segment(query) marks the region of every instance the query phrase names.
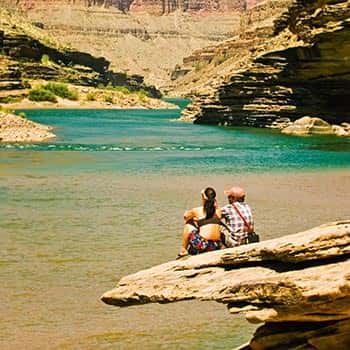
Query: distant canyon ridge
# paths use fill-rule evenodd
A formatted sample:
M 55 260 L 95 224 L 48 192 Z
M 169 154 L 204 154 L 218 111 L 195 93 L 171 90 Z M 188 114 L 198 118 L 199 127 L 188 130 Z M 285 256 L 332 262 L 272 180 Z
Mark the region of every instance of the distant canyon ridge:
M 239 30 L 242 13 L 257 4 L 259 0 L 144 0 L 4 0 L 0 0 L 0 6 L 20 11 L 33 23 L 42 28 L 55 37 L 61 44 L 83 52 L 87 52 L 97 57 L 104 57 L 111 62 L 113 70 L 133 74 L 138 74 L 144 76 L 146 82 L 161 88 L 168 85 L 174 68 L 183 63 L 183 59 L 189 56 L 195 51 L 230 38 Z
M 95 6 L 106 7 L 113 7 L 124 12 L 144 12 L 159 15 L 168 14 L 178 10 L 195 13 L 206 12 L 209 14 L 215 12 L 227 12 L 245 9 L 252 6 L 259 1 L 255 0 L 180 0 L 182 1 L 174 0 L 18 0 L 14 3 L 23 10 L 31 10 L 43 4 L 51 5 L 55 4 L 80 6 L 89 7 Z M 8 3 L 15 2 L 10 0 Z

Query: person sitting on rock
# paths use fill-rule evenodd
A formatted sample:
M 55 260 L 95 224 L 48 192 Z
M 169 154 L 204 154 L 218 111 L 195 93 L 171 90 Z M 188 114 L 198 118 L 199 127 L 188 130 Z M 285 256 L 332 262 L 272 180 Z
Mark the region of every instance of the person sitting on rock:
M 210 187 L 208 187 L 201 191 L 202 205 L 203 206 L 190 209 L 185 212 L 184 215 L 185 224 L 182 238 L 182 242 L 180 254 L 177 257 L 181 257 L 188 254 L 194 255 L 223 248 L 222 247 L 222 243 L 220 237 L 220 223 L 221 212 L 218 206 L 216 198 L 216 193 L 214 189 Z
M 250 207 L 245 201 L 246 192 L 240 187 L 236 186 L 224 191 L 224 193 L 228 199 L 229 204 L 228 204 L 221 208 L 221 214 L 226 224 L 230 229 L 230 238 L 232 239 L 225 240 L 225 244 L 227 247 L 231 247 L 240 245 L 248 243 L 248 233 L 254 232 L 254 226 L 252 212 Z

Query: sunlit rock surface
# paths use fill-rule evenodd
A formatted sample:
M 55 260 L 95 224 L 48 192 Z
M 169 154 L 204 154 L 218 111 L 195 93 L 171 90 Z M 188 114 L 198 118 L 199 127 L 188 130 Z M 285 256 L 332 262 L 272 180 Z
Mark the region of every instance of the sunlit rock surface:
M 290 125 L 281 129 L 282 133 L 293 135 L 301 135 L 299 136 L 316 134 L 319 135 L 329 135 L 346 136 L 350 136 L 350 132 L 347 130 L 346 125 L 342 126 L 336 125 L 331 125 L 323 120 L 319 118 L 315 117 L 310 117 L 306 116 L 297 120 Z
M 145 76 L 145 83 L 160 87 L 169 79 L 171 70 L 194 50 L 213 44 L 231 37 L 239 24 L 239 13 L 245 9 L 247 2 L 240 0 L 215 0 L 211 1 L 195 0 L 191 1 L 157 0 L 58 0 L 51 1 L 42 0 L 0 0 L 0 5 L 20 12 L 36 25 L 43 28 L 63 44 L 81 52 L 87 52 L 97 57 L 102 56 L 112 63 L 111 68 L 116 71 Z M 257 0 L 252 0 L 249 5 L 252 6 Z
M 349 104 L 350 92 L 350 81 L 349 76 L 350 64 L 348 59 L 350 52 L 349 1 L 337 0 L 326 0 L 321 3 L 313 0 L 298 0 L 293 2 L 288 11 L 281 15 L 274 23 L 274 31 L 262 42 L 250 42 L 244 50 L 244 37 L 232 42 L 232 47 L 241 43 L 241 47 L 229 53 L 234 59 L 227 58 L 225 64 L 216 76 L 210 76 L 204 83 L 205 71 L 201 72 L 203 84 L 189 91 L 192 83 L 188 83 L 186 92 L 193 97 L 193 102 L 183 114 L 183 118 L 197 123 L 229 125 L 241 125 L 263 127 L 272 125 L 276 119 L 287 118 L 293 121 L 304 116 L 319 117 L 331 124 L 339 124 L 350 121 Z M 251 33 L 253 38 L 259 38 L 259 32 Z
M 112 305 L 123 306 L 155 302 L 164 303 L 191 299 L 212 300 L 226 304 L 232 313 L 245 313 L 248 321 L 255 323 L 265 323 L 256 333 L 249 344 L 252 349 L 276 349 L 283 344 L 289 349 L 297 349 L 297 346 L 312 346 L 316 349 L 325 349 L 324 344 L 338 344 L 340 349 L 345 349 L 350 340 L 349 332 L 350 306 L 350 220 L 323 225 L 304 232 L 254 244 L 208 253 L 178 261 L 169 262 L 122 278 L 115 289 L 107 292 L 101 297 L 104 302 Z
M 40 142 L 55 138 L 56 136 L 51 132 L 52 128 L 48 126 L 33 122 L 23 117 L 6 112 L 0 111 L 0 142 L 6 143 L 21 142 Z

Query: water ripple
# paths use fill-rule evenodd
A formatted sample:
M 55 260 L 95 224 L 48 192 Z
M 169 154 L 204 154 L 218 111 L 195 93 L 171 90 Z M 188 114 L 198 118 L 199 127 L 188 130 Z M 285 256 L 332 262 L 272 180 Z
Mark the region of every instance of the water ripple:
M 217 147 L 189 146 L 185 145 L 171 146 L 156 145 L 148 146 L 125 146 L 109 144 L 67 144 L 63 143 L 61 144 L 10 144 L 0 145 L 0 149 L 28 150 L 39 151 L 74 151 L 85 152 L 83 151 L 93 152 L 116 151 L 121 152 L 125 151 L 130 152 L 135 151 L 140 152 L 152 152 L 175 151 L 190 151 L 213 150 L 220 150 L 218 151 L 226 150 L 222 147 Z

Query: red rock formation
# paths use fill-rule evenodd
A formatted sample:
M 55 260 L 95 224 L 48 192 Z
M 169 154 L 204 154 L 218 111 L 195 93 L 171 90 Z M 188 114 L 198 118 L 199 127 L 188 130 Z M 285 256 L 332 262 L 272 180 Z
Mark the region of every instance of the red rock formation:
M 168 14 L 178 10 L 195 14 L 208 14 L 220 12 L 225 13 L 239 10 L 243 10 L 254 5 L 259 0 L 175 0 L 17 0 L 15 4 L 10 0 L 0 0 L 0 5 L 3 4 L 20 7 L 19 8 L 24 11 L 33 10 L 36 6 L 45 4 L 45 6 L 56 5 L 67 5 L 84 6 L 89 7 L 93 6 L 114 7 L 124 12 L 145 12 L 157 15 Z
M 180 10 L 184 12 L 196 13 L 209 14 L 215 12 L 231 12 L 237 10 L 241 10 L 245 8 L 245 0 L 236 0 L 234 1 L 224 0 L 156 0 L 133 0 L 130 7 L 130 12 L 143 11 L 159 14 L 167 14 L 175 11 Z

